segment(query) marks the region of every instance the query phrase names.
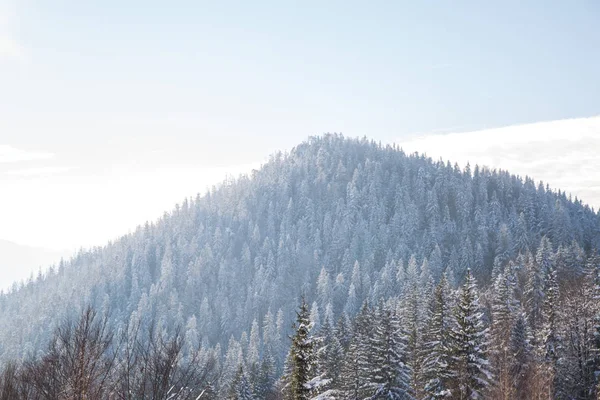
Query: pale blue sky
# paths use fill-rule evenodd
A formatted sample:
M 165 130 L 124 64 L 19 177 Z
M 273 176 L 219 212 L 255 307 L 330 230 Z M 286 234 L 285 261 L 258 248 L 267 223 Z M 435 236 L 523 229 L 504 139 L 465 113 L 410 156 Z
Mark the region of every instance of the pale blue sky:
M 318 1 L 231 2 L 120 0 L 87 1 L 35 0 L 0 0 L 15 12 L 10 31 L 23 49 L 23 61 L 1 63 L 0 118 L 14 121 L 12 145 L 27 145 L 34 139 L 45 149 L 55 151 L 82 146 L 82 151 L 110 140 L 129 151 L 128 136 L 132 142 L 144 136 L 144 146 L 164 148 L 166 134 L 177 150 L 183 142 L 205 144 L 206 137 L 233 148 L 235 156 L 250 147 L 260 149 L 274 142 L 274 148 L 286 147 L 311 134 L 332 131 L 387 139 L 418 132 L 473 129 L 597 114 L 600 108 L 600 4 L 595 1 L 441 1 Z M 87 135 L 82 128 L 100 121 L 157 121 L 166 128 L 124 132 L 115 128 L 98 135 Z M 168 125 L 178 119 L 197 122 L 165 131 Z M 46 123 L 39 128 L 31 119 Z M 70 129 L 62 120 L 78 126 Z
M 600 114 L 600 4 L 596 1 L 319 1 L 238 2 L 105 0 L 0 0 L 0 146 L 11 146 L 0 150 L 0 182 L 11 194 L 2 196 L 0 238 L 60 249 L 100 243 L 162 213 L 183 196 L 194 193 L 224 176 L 254 166 L 275 150 L 288 149 L 311 135 L 338 131 L 350 136 L 366 136 L 386 142 L 405 140 L 417 134 L 471 131 L 487 128 Z

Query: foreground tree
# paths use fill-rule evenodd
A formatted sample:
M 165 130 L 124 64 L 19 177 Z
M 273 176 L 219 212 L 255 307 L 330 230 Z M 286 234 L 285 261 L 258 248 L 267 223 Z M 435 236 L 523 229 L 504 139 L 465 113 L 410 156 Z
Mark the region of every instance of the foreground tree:
M 318 339 L 311 335 L 311 330 L 313 325 L 310 320 L 310 312 L 308 306 L 303 296 L 299 311 L 296 312 L 297 316 L 296 322 L 293 326 L 294 334 L 291 338 L 292 341 L 287 360 L 286 371 L 283 378 L 284 384 L 284 389 L 283 391 L 285 399 L 294 400 L 309 400 L 316 394 L 320 387 L 327 383 L 318 376 L 317 365 L 317 351 Z
M 509 263 L 503 271 L 498 274 L 492 287 L 491 312 L 491 318 L 489 355 L 492 369 L 496 378 L 495 386 L 492 392 L 494 398 L 503 399 L 511 399 L 515 397 L 516 391 L 513 379 L 511 375 L 511 370 L 512 360 L 514 356 L 510 348 L 511 332 L 517 314 L 516 312 L 519 305 L 515 298 L 514 292 L 516 282 Z
M 370 379 L 371 375 L 370 366 L 370 341 L 373 334 L 373 313 L 366 302 L 354 320 L 353 334 L 342 366 L 342 373 L 340 379 L 341 394 L 343 399 L 354 399 L 367 397 L 370 393 Z
M 452 389 L 452 398 L 461 399 L 484 399 L 492 377 L 489 368 L 487 353 L 487 341 L 488 331 L 483 322 L 483 314 L 480 308 L 478 292 L 476 282 L 469 269 L 464 283 L 460 291 L 455 311 L 456 324 L 451 332 L 453 343 L 453 352 L 452 356 L 453 362 L 450 369 L 455 377 L 455 382 Z
M 450 299 L 450 290 L 445 273 L 435 290 L 433 299 L 430 306 L 431 319 L 429 327 L 425 335 L 424 360 L 425 399 L 437 399 L 450 398 L 451 394 L 450 389 L 454 376 L 450 368 L 452 361 L 452 352 L 451 331 L 453 324 L 453 317 L 451 312 Z
M 374 393 L 371 399 L 401 400 L 412 399 L 410 388 L 411 375 L 406 361 L 408 336 L 401 331 L 398 318 L 389 308 L 381 304 L 377 310 L 375 324 L 375 331 L 371 341 L 372 352 L 371 365 L 371 383 L 374 388 Z
M 559 353 L 561 344 L 558 327 L 558 315 L 557 311 L 559 291 L 557 279 L 557 270 L 551 265 L 546 276 L 544 288 L 545 290 L 545 295 L 542 313 L 543 322 L 539 340 L 539 353 L 542 363 L 541 375 L 549 397 L 553 397 L 560 394 L 560 389 L 558 371 Z

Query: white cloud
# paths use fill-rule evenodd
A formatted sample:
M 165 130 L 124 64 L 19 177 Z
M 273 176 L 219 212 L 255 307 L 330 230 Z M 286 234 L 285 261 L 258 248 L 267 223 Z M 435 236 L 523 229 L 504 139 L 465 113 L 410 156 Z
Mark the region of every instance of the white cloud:
M 44 167 L 36 167 L 20 169 L 6 171 L 5 173 L 6 175 L 22 177 L 36 177 L 56 175 L 62 173 L 66 172 L 71 170 L 73 168 L 60 166 L 54 167 L 46 166 Z
M 415 152 L 424 153 L 436 160 L 440 157 L 463 166 L 467 163 L 483 165 L 493 168 L 500 168 L 522 176 L 526 175 L 549 184 L 555 189 L 560 189 L 580 198 L 598 210 L 600 205 L 600 116 L 588 118 L 570 119 L 482 130 L 473 132 L 425 135 L 400 142 L 404 150 L 409 153 Z
M 48 159 L 53 158 L 54 154 L 46 152 L 34 151 L 29 151 L 15 148 L 11 146 L 5 145 L 0 145 L 0 163 L 13 163 L 15 162 Z

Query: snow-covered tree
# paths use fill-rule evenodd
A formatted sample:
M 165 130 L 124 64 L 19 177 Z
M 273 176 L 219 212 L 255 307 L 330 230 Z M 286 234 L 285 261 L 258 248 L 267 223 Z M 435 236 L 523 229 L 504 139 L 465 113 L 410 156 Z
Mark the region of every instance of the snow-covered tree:
M 455 378 L 453 388 L 456 392 L 455 398 L 470 399 L 484 399 L 491 382 L 492 376 L 488 359 L 487 350 L 488 330 L 483 323 L 483 314 L 479 304 L 479 296 L 476 281 L 468 269 L 465 281 L 460 290 L 454 312 L 456 324 L 451 331 L 452 339 L 452 357 L 453 363 L 450 369 Z
M 284 392 L 286 399 L 295 400 L 310 400 L 324 382 L 317 374 L 317 353 L 318 339 L 311 335 L 312 325 L 310 318 L 309 308 L 303 297 L 297 314 L 296 322 L 293 327 L 295 333 L 291 337 L 291 345 L 288 357 L 288 363 L 283 379 L 285 383 Z
M 374 393 L 370 398 L 375 399 L 404 400 L 412 399 L 411 392 L 411 372 L 406 359 L 407 343 L 408 339 L 406 335 L 401 329 L 397 315 L 381 303 L 375 314 L 375 329 L 370 342 L 371 356 L 370 384 Z
M 431 317 L 425 334 L 423 352 L 423 363 L 424 399 L 428 400 L 450 398 L 452 394 L 450 390 L 454 376 L 450 368 L 453 362 L 452 355 L 452 343 L 451 330 L 454 324 L 450 301 L 451 291 L 444 274 L 441 280 L 435 289 L 430 305 L 430 313 Z
M 373 322 L 374 320 L 373 313 L 367 303 L 364 303 L 354 321 L 353 334 L 344 360 L 340 382 L 341 392 L 344 399 L 363 399 L 370 395 L 371 383 L 370 379 L 371 375 L 370 341 L 373 335 Z

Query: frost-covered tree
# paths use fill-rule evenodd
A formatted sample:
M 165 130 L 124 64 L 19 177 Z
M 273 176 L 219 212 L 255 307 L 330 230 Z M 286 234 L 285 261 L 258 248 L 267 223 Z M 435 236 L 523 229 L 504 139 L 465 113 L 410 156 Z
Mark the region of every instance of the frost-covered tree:
M 513 396 L 516 398 L 526 400 L 528 391 L 528 380 L 531 373 L 532 361 L 532 357 L 531 334 L 527 325 L 527 319 L 521 310 L 517 315 L 511 330 L 509 347 L 510 363 L 509 375 L 512 383 L 511 387 L 505 388 L 507 396 Z
M 252 392 L 250 384 L 247 376 L 244 371 L 241 365 L 231 386 L 230 393 L 228 397 L 229 400 L 256 400 Z
M 406 361 L 411 371 L 411 387 L 419 391 L 422 386 L 422 352 L 423 340 L 422 335 L 423 331 L 422 327 L 425 326 L 426 308 L 426 301 L 427 297 L 420 276 L 420 269 L 415 258 L 414 254 L 410 259 L 407 267 L 406 280 L 407 285 L 404 292 L 400 307 L 399 313 L 402 317 L 403 324 L 407 337 Z
M 494 282 L 492 296 L 490 339 L 489 353 L 492 369 L 496 378 L 496 385 L 495 390 L 501 393 L 510 394 L 514 392 L 514 388 L 511 372 L 511 367 L 513 355 L 510 348 L 511 332 L 516 318 L 519 305 L 515 297 L 515 291 L 516 281 L 510 265 L 507 265 L 502 272 L 497 275 Z
M 545 295 L 542 316 L 543 320 L 543 324 L 539 334 L 539 353 L 542 358 L 543 364 L 544 377 L 550 394 L 555 396 L 559 394 L 561 389 L 558 384 L 560 380 L 558 375 L 560 343 L 560 339 L 558 327 L 558 303 L 559 289 L 557 279 L 557 272 L 551 264 L 546 274 L 544 289 Z
M 451 331 L 452 339 L 452 357 L 453 363 L 450 369 L 455 378 L 452 390 L 456 392 L 453 398 L 472 399 L 484 399 L 491 382 L 492 376 L 488 359 L 487 349 L 488 331 L 483 321 L 483 314 L 479 304 L 479 296 L 476 282 L 469 269 L 467 270 L 465 281 L 459 293 L 454 313 L 456 324 Z
M 344 360 L 340 382 L 341 393 L 343 399 L 352 399 L 365 398 L 371 394 L 371 368 L 370 341 L 373 335 L 373 324 L 374 318 L 373 313 L 367 303 L 364 303 L 354 321 L 353 334 Z
M 444 275 L 434 291 L 433 298 L 430 303 L 430 313 L 431 317 L 425 334 L 423 352 L 423 363 L 424 399 L 439 399 L 450 398 L 452 394 L 451 389 L 454 376 L 450 368 L 454 361 L 452 357 L 452 340 L 451 331 L 454 323 L 450 298 L 451 294 L 450 288 Z
M 315 393 L 323 383 L 320 376 L 317 375 L 317 353 L 318 339 L 311 335 L 312 325 L 308 306 L 303 297 L 297 314 L 296 321 L 293 327 L 294 333 L 291 337 L 291 345 L 288 356 L 288 363 L 283 380 L 285 382 L 284 393 L 286 399 L 297 400 L 308 400 L 312 398 Z
M 403 400 L 412 399 L 410 384 L 411 386 L 410 369 L 406 361 L 407 337 L 401 329 L 399 321 L 395 313 L 381 303 L 375 314 L 375 329 L 370 342 L 371 358 L 370 384 L 374 393 L 370 398 L 374 399 Z

